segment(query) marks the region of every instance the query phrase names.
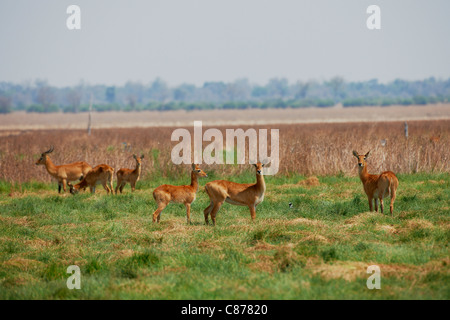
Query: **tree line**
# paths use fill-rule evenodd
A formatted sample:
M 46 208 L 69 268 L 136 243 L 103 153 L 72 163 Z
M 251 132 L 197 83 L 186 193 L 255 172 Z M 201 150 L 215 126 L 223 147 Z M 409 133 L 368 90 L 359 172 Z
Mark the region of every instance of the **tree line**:
M 206 82 L 201 86 L 186 84 L 171 87 L 159 77 L 148 84 L 129 82 L 122 86 L 90 85 L 83 82 L 71 87 L 54 87 L 44 80 L 29 81 L 22 83 L 0 82 L 0 113 L 24 110 L 28 112 L 81 112 L 88 111 L 91 94 L 93 98 L 93 110 L 101 111 L 179 110 L 234 109 L 259 108 L 284 108 L 329 107 L 341 103 L 344 107 L 365 106 L 421 105 L 448 102 L 450 98 L 450 79 L 445 80 L 432 78 L 417 81 L 395 80 L 388 83 L 380 83 L 377 79 L 355 82 L 347 82 L 341 76 L 322 81 L 298 81 L 290 84 L 286 78 L 273 78 L 264 85 L 252 84 L 246 79 L 240 79 L 230 83 L 220 82 Z

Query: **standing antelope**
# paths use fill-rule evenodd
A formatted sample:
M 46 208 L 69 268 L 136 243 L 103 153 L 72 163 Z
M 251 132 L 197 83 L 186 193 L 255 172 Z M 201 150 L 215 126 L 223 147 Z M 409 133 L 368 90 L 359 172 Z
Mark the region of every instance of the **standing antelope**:
M 250 210 L 252 220 L 254 220 L 256 216 L 256 206 L 263 201 L 266 187 L 263 174 L 262 172 L 264 165 L 259 162 L 257 164 L 253 164 L 256 169 L 256 183 L 252 184 L 243 184 L 222 180 L 213 181 L 206 184 L 205 189 L 210 199 L 210 204 L 204 211 L 205 223 L 209 225 L 208 216 L 210 213 L 213 224 L 215 225 L 216 219 L 216 215 L 223 203 L 227 202 L 234 205 L 247 206 Z
M 61 188 L 62 186 L 65 193 L 66 189 L 66 185 L 71 181 L 82 180 L 92 168 L 89 164 L 83 161 L 58 166 L 53 164 L 48 154 L 52 153 L 54 149 L 53 145 L 50 149 L 41 154 L 41 157 L 37 160 L 36 165 L 45 165 L 46 169 L 51 176 L 57 179 L 58 183 L 58 192 L 61 193 Z
M 370 151 L 364 155 L 360 155 L 355 151 L 353 151 L 353 155 L 358 159 L 358 169 L 360 178 L 363 184 L 364 190 L 368 197 L 370 211 L 373 211 L 372 199 L 374 199 L 375 205 L 375 211 L 378 212 L 378 198 L 380 201 L 381 213 L 383 213 L 384 207 L 383 198 L 389 196 L 389 194 L 391 198 L 390 203 L 390 212 L 393 216 L 393 207 L 396 196 L 396 192 L 399 182 L 396 176 L 393 172 L 389 171 L 384 172 L 379 175 L 375 175 L 369 174 L 367 170 L 366 159 L 368 158 Z
M 153 214 L 153 222 L 160 222 L 160 215 L 162 211 L 170 202 L 181 203 L 185 205 L 186 209 L 187 219 L 187 223 L 190 223 L 190 207 L 194 200 L 195 200 L 199 185 L 198 182 L 198 177 L 207 177 L 206 173 L 197 166 L 199 165 L 192 164 L 191 181 L 190 185 L 177 186 L 169 185 L 162 185 L 156 188 L 153 193 L 153 196 L 158 206 L 156 210 Z
M 127 183 L 130 183 L 132 192 L 134 192 L 136 183 L 139 179 L 141 171 L 141 161 L 144 157 L 144 154 L 139 157 L 137 157 L 134 153 L 133 158 L 134 158 L 136 162 L 136 166 L 134 170 L 132 169 L 122 168 L 118 171 L 117 172 L 117 184 L 115 189 L 115 193 L 117 194 L 119 189 L 121 194 L 124 187 Z
M 114 168 L 111 167 L 105 164 L 101 164 L 93 168 L 86 176 L 82 181 L 75 185 L 69 184 L 70 189 L 70 193 L 74 194 L 78 193 L 80 189 L 84 190 L 89 186 L 91 193 L 95 193 L 96 185 L 101 183 L 109 195 L 110 191 L 113 195 L 113 186 L 112 182 L 114 173 Z

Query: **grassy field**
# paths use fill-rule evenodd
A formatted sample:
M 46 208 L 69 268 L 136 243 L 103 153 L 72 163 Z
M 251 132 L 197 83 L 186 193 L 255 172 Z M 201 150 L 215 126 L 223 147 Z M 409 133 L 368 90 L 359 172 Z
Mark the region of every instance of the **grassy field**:
M 202 187 L 192 208 L 192 225 L 186 225 L 184 205 L 171 204 L 163 211 L 160 224 L 152 224 L 151 215 L 156 207 L 150 192 L 161 183 L 188 184 L 188 178 L 170 181 L 161 178 L 139 182 L 135 193 L 131 194 L 128 186 L 124 195 L 109 196 L 102 190 L 96 194 L 58 195 L 56 184 L 32 182 L 24 183 L 10 195 L 10 182 L 0 182 L 0 299 L 286 299 L 450 299 L 450 258 L 448 245 L 450 236 L 450 177 L 448 173 L 399 175 L 400 181 L 394 215 L 367 212 L 368 206 L 361 183 L 356 176 L 292 177 L 266 177 L 267 190 L 264 202 L 258 207 L 256 221 L 252 224 L 248 209 L 225 204 L 219 212 L 216 227 L 204 225 L 203 209 L 207 206 L 207 197 Z M 81 269 L 81 290 L 69 290 L 66 286 L 68 265 L 78 265 Z M 381 270 L 381 290 L 369 290 L 366 286 L 368 265 L 378 265 Z M 254 182 L 254 172 L 244 172 L 235 182 Z M 200 181 L 201 185 L 218 177 L 213 175 Z M 292 201 L 292 210 L 287 204 Z

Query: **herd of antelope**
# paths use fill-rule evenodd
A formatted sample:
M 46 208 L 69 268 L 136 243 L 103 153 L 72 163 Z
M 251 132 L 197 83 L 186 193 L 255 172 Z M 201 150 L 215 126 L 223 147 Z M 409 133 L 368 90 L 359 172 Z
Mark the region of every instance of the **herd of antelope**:
M 58 193 L 63 189 L 66 193 L 66 185 L 70 188 L 70 193 L 74 194 L 89 187 L 91 193 L 95 193 L 96 185 L 101 184 L 108 194 L 122 193 L 124 186 L 129 183 L 133 192 L 141 172 L 141 165 L 144 155 L 139 156 L 133 155 L 136 165 L 134 169 L 124 168 L 117 171 L 117 183 L 114 191 L 113 186 L 114 167 L 104 164 L 100 164 L 93 168 L 87 163 L 83 161 L 57 166 L 51 161 L 49 154 L 55 150 L 52 146 L 49 150 L 45 151 L 37 161 L 35 165 L 44 165 L 48 173 L 58 181 Z M 212 224 L 216 224 L 216 215 L 224 202 L 249 208 L 252 220 L 256 219 L 256 206 L 263 201 L 266 188 L 263 172 L 264 164 L 259 162 L 253 165 L 256 170 L 256 183 L 245 184 L 232 182 L 227 180 L 217 180 L 209 182 L 205 185 L 205 190 L 211 203 L 204 210 L 205 223 L 209 225 L 209 216 L 211 216 Z M 368 174 L 366 160 L 369 155 L 370 151 L 362 156 L 353 150 L 353 154 L 358 160 L 358 166 L 359 176 L 363 184 L 364 190 L 368 198 L 370 211 L 373 211 L 373 199 L 375 203 L 375 211 L 378 212 L 378 199 L 380 203 L 381 214 L 384 210 L 383 198 L 390 196 L 390 212 L 393 216 L 393 207 L 396 196 L 396 191 L 399 184 L 397 177 L 393 172 L 387 171 L 378 175 Z M 191 181 L 190 185 L 175 186 L 171 185 L 162 185 L 153 190 L 153 197 L 158 207 L 153 214 L 153 222 L 159 222 L 161 213 L 170 202 L 185 204 L 187 223 L 190 223 L 190 215 L 191 205 L 194 201 L 199 188 L 198 178 L 208 176 L 198 165 L 192 164 Z M 72 186 L 71 181 L 81 180 L 76 184 Z

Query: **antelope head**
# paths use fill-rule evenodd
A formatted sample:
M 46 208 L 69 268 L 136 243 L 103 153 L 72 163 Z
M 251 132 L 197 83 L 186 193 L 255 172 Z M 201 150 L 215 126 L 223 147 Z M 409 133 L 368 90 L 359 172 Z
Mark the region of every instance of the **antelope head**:
M 81 187 L 79 184 L 73 185 L 69 182 L 66 184 L 69 186 L 70 192 L 72 195 L 78 194 L 80 190 L 81 189 L 85 190 L 87 188 L 85 187 Z
M 143 154 L 139 157 L 135 155 L 137 154 L 133 154 L 133 158 L 135 159 L 136 163 L 137 166 L 141 166 L 142 159 L 144 158 L 144 154 Z
M 68 187 L 69 185 L 70 193 L 74 195 L 77 193 L 78 193 L 78 189 L 75 189 L 73 185 L 69 182 L 67 183 Z
M 364 155 L 360 155 L 355 151 L 353 151 L 353 155 L 358 159 L 358 166 L 361 168 L 365 167 L 366 163 L 366 161 L 365 161 L 368 157 L 370 153 L 370 151 L 368 152 Z
M 208 176 L 202 169 L 201 170 L 197 164 L 192 164 L 192 170 L 195 174 L 196 176 L 201 177 L 206 177 Z
M 38 165 L 45 165 L 46 161 L 48 156 L 47 155 L 52 152 L 53 152 L 54 148 L 52 145 L 51 148 L 43 153 L 42 153 L 40 158 L 39 158 L 35 164 Z
M 262 171 L 265 164 L 261 163 L 262 162 L 258 162 L 255 164 L 252 165 L 256 168 L 256 173 L 259 175 L 263 175 Z

